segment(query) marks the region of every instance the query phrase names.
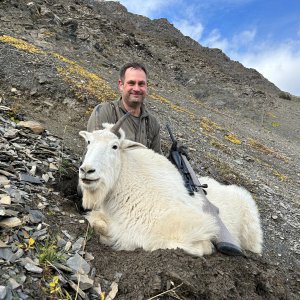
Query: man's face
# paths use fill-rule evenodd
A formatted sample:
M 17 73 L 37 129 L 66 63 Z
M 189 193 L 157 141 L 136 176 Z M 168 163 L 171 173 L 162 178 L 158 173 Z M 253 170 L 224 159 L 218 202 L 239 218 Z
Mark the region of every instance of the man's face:
M 144 71 L 140 69 L 128 68 L 125 73 L 124 81 L 120 80 L 119 79 L 118 86 L 119 84 L 119 89 L 121 92 L 122 99 L 127 106 L 133 108 L 135 108 L 140 107 L 143 102 L 143 101 L 147 94 L 147 79 L 146 75 Z

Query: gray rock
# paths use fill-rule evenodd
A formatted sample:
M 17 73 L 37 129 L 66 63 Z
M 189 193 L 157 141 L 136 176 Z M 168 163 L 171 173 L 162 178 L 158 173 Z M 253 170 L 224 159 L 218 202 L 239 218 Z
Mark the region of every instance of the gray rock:
M 78 251 L 82 249 L 84 242 L 85 239 L 82 237 L 78 239 L 72 246 L 72 251 Z
M 17 289 L 19 286 L 20 288 L 20 284 L 13 278 L 10 278 L 8 281 L 8 285 L 10 286 L 12 290 Z
M 5 216 L 6 212 L 5 208 L 4 207 L 0 207 L 0 216 Z
M 8 195 L 0 195 L 0 204 L 6 205 L 10 205 L 11 203 L 11 197 Z
M 7 294 L 7 290 L 5 286 L 1 285 L 0 286 L 0 299 L 2 300 L 3 298 L 4 300 Z
M 34 232 L 32 235 L 33 238 L 38 238 L 42 236 L 47 234 L 48 232 L 48 228 L 44 228 L 44 229 Z
M 23 249 L 19 249 L 14 253 L 13 253 L 9 259 L 10 262 L 13 263 L 22 257 L 24 253 L 24 250 Z
M 91 279 L 86 275 L 75 274 L 71 276 L 71 280 L 75 281 L 75 282 L 79 283 L 79 288 L 84 291 L 85 290 L 89 289 L 89 288 L 93 287 L 94 281 Z
M 67 265 L 75 272 L 77 272 L 81 274 L 88 274 L 90 271 L 90 266 L 80 255 L 76 253 L 75 255 L 67 260 Z
M 20 291 L 17 291 L 18 295 L 20 298 L 20 299 L 25 300 L 29 299 L 29 296 L 26 294 Z
M 18 203 L 24 203 L 23 198 L 22 200 L 22 195 L 27 195 L 25 194 L 27 193 L 16 190 L 12 189 L 8 191 L 11 197 L 12 197 L 12 201 Z
M 0 286 L 0 300 L 12 300 L 12 292 L 10 287 L 8 285 L 7 287 L 3 286 Z M 5 288 L 3 289 L 2 287 L 3 287 Z
M 36 265 L 37 267 L 38 263 L 38 259 L 37 258 L 34 260 L 33 260 L 28 256 L 25 257 L 20 259 L 20 264 L 25 267 L 26 264 L 28 263 L 34 265 Z
M 41 211 L 37 210 L 29 210 L 29 217 L 31 222 L 35 224 L 37 223 L 41 223 L 45 218 L 45 217 L 42 213 Z
M 67 238 L 71 240 L 75 239 L 66 231 L 68 230 L 62 230 L 62 234 L 63 232 Z
M 39 274 L 43 272 L 43 269 L 35 265 L 30 263 L 26 263 L 25 268 L 28 271 L 33 273 L 37 273 Z
M 13 254 L 13 250 L 12 252 L 11 248 L 0 248 L 0 258 L 2 258 L 6 260 L 10 260 L 10 259 Z
M 10 129 L 6 131 L 4 135 L 4 137 L 8 139 L 12 139 L 16 137 L 19 131 L 18 129 Z
M 62 238 L 58 238 L 57 245 L 57 247 L 62 249 L 63 248 L 64 248 L 67 242 L 63 239 Z
M 10 184 L 10 181 L 6 176 L 0 175 L 0 186 L 4 186 Z
M 12 216 L 16 217 L 18 214 L 18 212 L 14 210 L 8 209 L 3 208 L 5 207 L 1 207 L 0 210 L 0 214 L 1 216 L 12 217 Z
M 73 244 L 69 241 L 67 242 L 66 243 L 64 247 L 64 249 L 67 253 L 69 251 L 72 245 Z
M 0 221 L 0 228 L 1 226 L 4 227 L 12 228 L 18 226 L 19 226 L 23 223 L 22 222 L 19 218 L 15 217 L 8 217 L 10 218 L 6 218 Z
M 23 181 L 35 184 L 42 184 L 41 180 L 40 179 L 29 174 L 21 173 L 19 176 L 20 181 Z

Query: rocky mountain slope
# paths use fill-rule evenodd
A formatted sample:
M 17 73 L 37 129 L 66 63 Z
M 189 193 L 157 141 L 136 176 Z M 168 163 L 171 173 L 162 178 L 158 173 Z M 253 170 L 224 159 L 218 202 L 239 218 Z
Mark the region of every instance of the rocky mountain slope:
M 94 262 L 99 278 L 113 282 L 116 271 L 125 274 L 119 283 L 119 299 L 145 299 L 171 287 L 170 280 L 179 285 L 181 277 L 184 288 L 177 290 L 182 299 L 197 299 L 205 294 L 208 299 L 223 299 L 222 286 L 229 282 L 234 292 L 234 299 L 247 298 L 245 290 L 249 289 L 248 299 L 271 299 L 299 297 L 299 261 L 300 247 L 299 232 L 300 222 L 299 201 L 300 103 L 299 98 L 281 91 L 255 70 L 244 68 L 240 63 L 232 61 L 218 49 L 205 48 L 182 34 L 165 19 L 151 20 L 145 17 L 131 14 L 117 2 L 69 0 L 64 1 L 40 0 L 28 2 L 1 0 L 0 8 L 0 104 L 11 109 L 11 122 L 17 122 L 21 119 L 38 121 L 52 134 L 62 139 L 64 148 L 73 151 L 75 170 L 83 150 L 83 144 L 77 133 L 85 127 L 89 114 L 96 103 L 116 98 L 118 94 L 117 87 L 118 69 L 123 63 L 133 60 L 143 61 L 149 69 L 150 79 L 148 106 L 162 123 L 163 148 L 166 152 L 170 144 L 164 124 L 170 122 L 179 141 L 188 145 L 192 164 L 199 174 L 212 176 L 222 182 L 240 184 L 250 190 L 257 201 L 261 215 L 265 239 L 263 258 L 252 256 L 248 259 L 223 257 L 217 254 L 204 260 L 187 257 L 179 251 L 116 253 L 97 244 L 96 239 L 88 246 L 97 258 Z M 64 198 L 74 198 L 75 174 L 60 177 L 60 195 L 67 211 L 77 214 L 74 203 Z M 241 284 L 240 279 L 247 269 L 245 283 Z M 71 230 L 71 225 L 63 221 L 65 228 Z M 211 266 L 215 271 L 210 273 L 207 268 Z M 179 266 L 174 260 L 182 261 Z M 225 290 L 230 294 L 228 284 Z M 140 263 L 134 261 L 138 256 Z M 205 290 L 200 292 L 199 285 Z M 5 279 L 0 284 L 6 285 Z

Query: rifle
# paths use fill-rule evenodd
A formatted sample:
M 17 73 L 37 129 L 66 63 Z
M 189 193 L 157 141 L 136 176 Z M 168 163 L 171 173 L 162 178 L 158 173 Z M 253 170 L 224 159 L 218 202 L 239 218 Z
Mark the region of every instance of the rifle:
M 194 195 L 194 192 L 198 192 L 200 187 L 200 189 L 206 194 L 206 192 L 201 189 L 206 188 L 207 188 L 207 184 L 203 184 L 202 186 L 198 179 L 187 158 L 187 156 L 185 152 L 182 148 L 183 147 L 178 147 L 178 145 L 177 141 L 174 137 L 170 127 L 169 124 L 166 124 L 166 127 L 169 133 L 172 143 L 168 159 L 177 167 L 184 180 L 185 185 L 190 195 Z

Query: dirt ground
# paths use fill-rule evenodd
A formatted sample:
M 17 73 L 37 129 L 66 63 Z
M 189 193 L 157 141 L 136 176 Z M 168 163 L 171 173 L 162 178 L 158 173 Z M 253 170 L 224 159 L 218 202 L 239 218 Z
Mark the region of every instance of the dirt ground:
M 254 299 L 297 299 L 297 295 L 292 292 L 297 290 L 296 285 L 298 281 L 289 274 L 285 274 L 280 268 L 271 262 L 249 252 L 245 253 L 245 257 L 231 257 L 216 253 L 210 256 L 202 257 L 193 257 L 180 250 L 160 250 L 149 252 L 138 249 L 134 251 L 115 251 L 104 245 L 100 244 L 96 235 L 92 235 L 88 241 L 86 250 L 91 253 L 95 258 L 93 265 L 96 269 L 96 276 L 100 278 L 100 285 L 104 291 L 110 291 L 110 284 L 118 278 L 118 291 L 116 299 L 122 300 L 129 299 L 149 299 L 158 296 L 154 299 Z M 52 220 L 53 231 L 56 226 L 67 226 L 68 231 L 78 236 L 85 236 L 86 226 L 72 225 L 65 217 L 61 224 L 56 218 Z M 72 201 L 61 198 L 63 210 L 79 216 Z

